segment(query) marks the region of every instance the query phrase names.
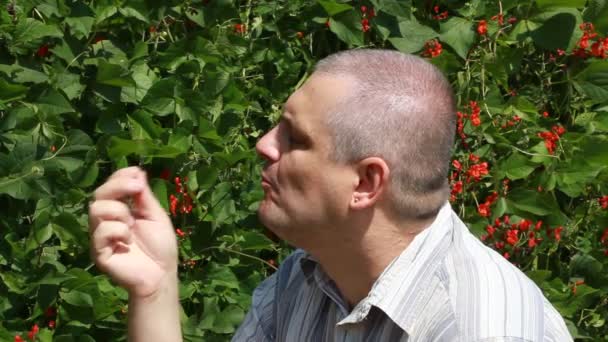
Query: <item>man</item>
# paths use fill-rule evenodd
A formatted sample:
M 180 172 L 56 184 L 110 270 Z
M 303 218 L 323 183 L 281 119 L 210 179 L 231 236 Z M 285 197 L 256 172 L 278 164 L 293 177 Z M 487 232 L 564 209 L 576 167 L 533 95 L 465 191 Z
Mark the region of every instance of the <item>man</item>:
M 536 285 L 510 263 L 474 238 L 449 206 L 447 177 L 455 126 L 455 108 L 451 86 L 435 67 L 414 56 L 383 50 L 354 50 L 332 55 L 318 63 L 310 79 L 287 100 L 280 123 L 260 139 L 255 149 L 266 162 L 261 178 L 265 194 L 257 213 L 264 225 L 298 249 L 284 261 L 279 270 L 255 289 L 251 310 L 232 340 L 238 341 L 572 341 L 564 322 Z M 130 292 L 129 335 L 132 341 L 180 341 L 178 312 L 176 246 L 170 220 L 154 198 L 140 170 L 132 168 L 118 171 L 96 191 L 96 200 L 90 208 L 93 252 L 97 265 Z M 116 199 L 133 195 L 135 212 Z M 142 230 L 155 230 L 160 234 L 142 234 Z

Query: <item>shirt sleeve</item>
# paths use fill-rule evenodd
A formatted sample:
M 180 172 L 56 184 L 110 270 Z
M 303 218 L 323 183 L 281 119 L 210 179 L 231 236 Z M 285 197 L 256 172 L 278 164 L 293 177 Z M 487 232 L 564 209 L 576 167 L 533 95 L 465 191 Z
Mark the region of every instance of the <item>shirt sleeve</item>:
M 274 331 L 275 319 L 274 310 L 275 293 L 277 278 L 277 273 L 275 273 L 260 284 L 254 291 L 252 298 L 252 305 L 243 322 L 238 329 L 232 339 L 233 342 L 257 342 L 274 341 Z

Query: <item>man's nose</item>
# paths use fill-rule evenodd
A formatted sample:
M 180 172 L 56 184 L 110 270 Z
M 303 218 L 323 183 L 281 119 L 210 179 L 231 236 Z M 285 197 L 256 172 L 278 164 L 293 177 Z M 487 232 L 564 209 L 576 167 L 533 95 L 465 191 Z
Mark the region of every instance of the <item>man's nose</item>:
M 256 152 L 264 159 L 268 162 L 275 162 L 279 160 L 280 155 L 278 133 L 278 125 L 277 125 L 263 136 L 256 144 Z

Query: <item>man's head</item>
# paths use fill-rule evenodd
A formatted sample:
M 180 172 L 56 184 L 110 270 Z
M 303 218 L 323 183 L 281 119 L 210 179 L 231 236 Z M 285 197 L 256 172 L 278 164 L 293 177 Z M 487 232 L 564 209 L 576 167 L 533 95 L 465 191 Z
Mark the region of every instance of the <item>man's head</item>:
M 449 192 L 447 177 L 455 127 L 454 101 L 451 88 L 441 73 L 433 66 L 418 57 L 387 50 L 352 50 L 332 55 L 319 62 L 309 80 L 288 99 L 281 122 L 257 143 L 258 153 L 268 162 L 263 172 L 266 195 L 260 206 L 260 217 L 263 223 L 287 240 L 299 240 L 293 234 L 316 227 L 326 228 L 346 222 L 356 213 L 378 210 L 395 221 L 426 219 L 433 216 L 447 199 Z

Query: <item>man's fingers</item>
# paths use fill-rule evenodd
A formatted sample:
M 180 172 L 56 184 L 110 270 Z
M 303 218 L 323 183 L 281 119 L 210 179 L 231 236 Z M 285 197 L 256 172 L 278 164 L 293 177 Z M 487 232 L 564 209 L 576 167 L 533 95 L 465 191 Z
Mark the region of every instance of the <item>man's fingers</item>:
M 102 221 L 94 231 L 92 240 L 93 248 L 96 255 L 100 256 L 106 253 L 105 257 L 109 257 L 113 252 L 115 246 L 119 241 L 129 245 L 132 241 L 132 233 L 128 226 L 124 223 L 119 221 Z
M 143 189 L 144 185 L 141 177 L 135 176 L 115 177 L 113 176 L 105 183 L 95 190 L 95 200 L 117 200 L 125 197 L 129 197 L 139 192 Z
M 130 166 L 132 167 L 128 167 L 120 169 L 114 172 L 109 178 L 109 179 L 116 178 L 138 178 L 142 171 L 140 167 L 136 166 Z
M 102 221 L 119 221 L 124 223 L 128 226 L 132 226 L 135 221 L 128 206 L 123 202 L 112 200 L 99 200 L 91 203 L 89 207 L 89 216 L 90 222 L 89 222 L 91 229 L 95 229 Z
M 119 200 L 125 198 L 130 198 L 134 200 L 132 210 L 135 211 L 131 214 L 136 218 L 143 218 L 155 220 L 167 220 L 167 214 L 158 201 L 149 186 L 145 172 L 137 167 L 129 167 L 117 171 L 101 186 L 95 192 L 95 201 L 106 200 Z

